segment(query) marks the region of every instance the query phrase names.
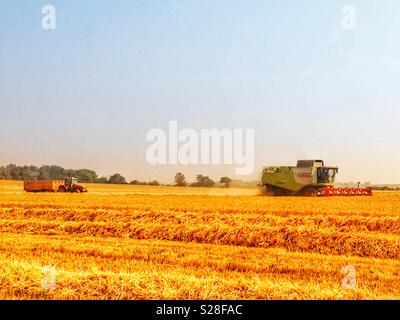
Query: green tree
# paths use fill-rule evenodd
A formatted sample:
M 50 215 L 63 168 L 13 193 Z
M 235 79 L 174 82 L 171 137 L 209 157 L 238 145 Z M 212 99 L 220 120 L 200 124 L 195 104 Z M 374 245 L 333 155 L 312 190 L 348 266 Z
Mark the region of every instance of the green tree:
M 8 164 L 5 169 L 10 180 L 11 179 L 20 179 L 19 174 L 19 170 L 15 164 Z
M 187 184 L 186 179 L 183 173 L 179 172 L 175 175 L 175 185 L 178 186 L 186 186 Z
M 36 166 L 32 166 L 32 165 L 26 168 L 25 169 L 23 180 L 28 180 L 32 181 L 34 180 L 38 180 L 39 174 L 39 170 Z
M 76 171 L 76 177 L 82 182 L 86 182 L 88 183 L 95 182 L 97 178 L 97 175 L 95 171 L 87 169 L 80 169 Z
M 105 177 L 99 177 L 101 178 L 96 178 L 95 182 L 98 183 L 108 183 L 108 179 Z
M 49 173 L 50 179 L 63 179 L 67 177 L 69 175 L 66 175 L 65 170 L 65 169 L 59 166 L 54 165 L 50 165 L 52 166 L 49 166 Z
M 196 182 L 192 183 L 191 186 L 196 187 L 211 187 L 215 185 L 215 183 L 212 179 L 207 176 L 204 176 L 200 174 L 199 173 L 196 177 Z
M 225 188 L 229 188 L 232 181 L 229 177 L 221 177 L 220 182 L 220 183 L 224 185 Z
M 38 180 L 49 180 L 50 178 L 49 166 L 41 166 L 39 169 L 39 173 Z
M 0 179 L 4 180 L 11 179 L 11 174 L 10 176 L 9 172 L 6 167 L 2 166 L 1 168 L 0 166 Z
M 117 173 L 110 176 L 110 177 L 108 181 L 108 183 L 115 184 L 127 184 L 126 178 L 121 175 Z

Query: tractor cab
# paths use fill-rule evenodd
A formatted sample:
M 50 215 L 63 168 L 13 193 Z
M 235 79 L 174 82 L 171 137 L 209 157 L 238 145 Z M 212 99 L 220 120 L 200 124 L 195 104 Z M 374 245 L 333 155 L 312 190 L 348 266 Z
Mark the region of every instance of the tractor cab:
M 67 189 L 72 189 L 74 185 L 78 184 L 78 179 L 74 177 L 69 178 L 65 179 L 64 184 L 65 182 L 65 185 L 69 188 Z

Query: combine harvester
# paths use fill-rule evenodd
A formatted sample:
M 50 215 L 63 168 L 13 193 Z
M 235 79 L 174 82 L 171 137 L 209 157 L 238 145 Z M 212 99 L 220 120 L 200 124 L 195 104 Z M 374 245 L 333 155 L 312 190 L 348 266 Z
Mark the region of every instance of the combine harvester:
M 87 192 L 87 189 L 81 185 L 78 184 L 78 179 L 73 177 L 72 178 L 68 178 L 64 180 L 54 180 L 32 181 L 24 181 L 24 190 L 28 192 L 79 192 Z
M 260 187 L 265 188 L 267 195 L 274 196 L 361 196 L 372 196 L 372 190 L 368 188 L 334 188 L 335 175 L 339 172 L 337 167 L 325 167 L 323 160 L 298 160 L 296 167 L 290 166 L 272 166 L 264 167 L 262 171 Z

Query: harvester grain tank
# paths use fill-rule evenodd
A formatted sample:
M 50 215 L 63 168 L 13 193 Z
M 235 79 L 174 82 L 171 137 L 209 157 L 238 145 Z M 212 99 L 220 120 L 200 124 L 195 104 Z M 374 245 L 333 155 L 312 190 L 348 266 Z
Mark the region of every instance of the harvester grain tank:
M 24 190 L 28 192 L 87 192 L 87 189 L 78 183 L 78 179 L 73 177 L 62 180 L 53 180 L 31 181 L 24 181 Z
M 265 188 L 267 195 L 278 196 L 293 196 L 297 195 L 304 196 L 349 196 L 372 195 L 371 189 L 367 188 L 334 188 L 335 177 L 338 172 L 338 168 L 333 166 L 325 166 L 323 160 L 298 160 L 297 166 L 268 166 L 263 168 L 261 175 L 261 180 L 260 187 Z

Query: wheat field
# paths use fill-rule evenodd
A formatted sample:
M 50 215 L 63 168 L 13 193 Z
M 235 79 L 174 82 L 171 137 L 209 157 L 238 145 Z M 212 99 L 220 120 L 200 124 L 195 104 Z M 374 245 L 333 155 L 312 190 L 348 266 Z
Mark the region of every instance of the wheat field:
M 373 197 L 306 198 L 302 197 L 260 197 L 254 189 L 195 188 L 87 184 L 88 194 L 38 193 L 24 193 L 21 181 L 0 181 L 0 298 L 5 299 L 400 299 L 400 192 L 375 192 Z M 350 265 L 354 270 L 354 284 L 350 287 L 344 286 L 342 268 Z

